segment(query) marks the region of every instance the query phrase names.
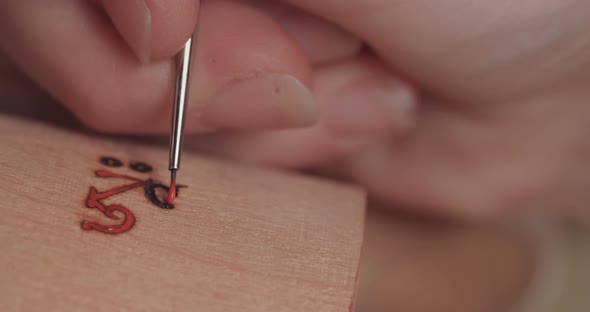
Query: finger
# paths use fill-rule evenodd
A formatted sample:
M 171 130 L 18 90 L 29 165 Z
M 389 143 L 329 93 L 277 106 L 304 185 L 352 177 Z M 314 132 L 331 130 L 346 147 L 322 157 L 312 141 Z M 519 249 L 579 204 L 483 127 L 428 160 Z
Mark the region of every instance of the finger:
M 294 38 L 305 54 L 311 63 L 315 65 L 347 59 L 359 54 L 362 49 L 363 45 L 360 39 L 332 23 L 307 13 L 285 3 L 272 0 L 250 0 L 243 3 L 253 6 L 271 16 L 280 23 L 287 32 Z
M 237 159 L 248 162 L 291 168 L 310 167 L 346 156 L 370 144 L 402 135 L 412 127 L 417 103 L 417 96 L 409 85 L 383 68 L 373 57 L 368 56 L 317 68 L 314 73 L 315 92 L 321 107 L 322 116 L 319 125 L 305 129 L 297 130 L 270 131 L 261 133 L 231 134 L 214 134 L 187 141 L 186 146 Z
M 3 1 L 0 5 L 0 46 L 28 73 L 90 126 L 101 131 L 128 133 L 165 133 L 169 131 L 169 120 L 174 77 L 172 60 L 141 65 L 105 19 L 89 2 L 69 0 L 51 1 Z M 301 52 L 275 22 L 258 12 L 233 2 L 219 1 L 207 1 L 202 8 L 200 34 L 195 50 L 187 116 L 187 131 L 201 131 L 205 128 L 221 128 L 225 127 L 248 128 L 290 127 L 313 123 L 317 115 L 313 98 L 303 82 L 308 81 L 309 68 Z M 258 87 L 259 93 L 249 90 L 248 85 Z M 252 111 L 245 115 L 244 106 Z
M 195 54 L 196 61 L 191 86 L 190 101 L 193 105 L 193 116 L 209 127 L 240 129 L 294 127 L 312 125 L 319 117 L 315 99 L 305 84 L 310 84 L 310 66 L 301 51 L 279 25 L 269 17 L 254 9 L 231 1 L 203 1 Z
M 543 27 L 546 20 L 557 18 L 550 15 L 559 12 L 560 1 L 547 1 L 542 4 L 519 2 L 519 11 L 510 6 L 499 6 L 494 2 L 460 0 L 454 1 L 357 1 L 353 0 L 331 1 L 303 0 L 285 0 L 285 2 L 333 23 L 358 36 L 392 67 L 404 73 L 431 94 L 463 107 L 466 102 L 478 107 L 488 106 L 490 102 L 505 102 L 514 100 L 527 94 L 534 94 L 547 91 L 550 78 L 563 77 L 565 67 L 560 65 L 543 67 L 543 75 L 530 74 L 541 67 L 534 60 L 542 60 L 547 57 L 543 52 L 549 51 L 551 37 L 540 31 L 522 41 L 521 34 L 529 34 L 528 29 Z M 506 78 L 507 69 L 510 73 L 529 73 L 526 78 L 519 76 L 518 83 Z M 500 46 L 510 46 L 510 49 L 499 49 Z M 568 50 L 561 45 L 562 51 Z M 576 10 L 572 5 L 569 9 Z
M 140 60 L 145 63 L 151 60 L 158 60 L 170 57 L 179 51 L 190 35 L 194 32 L 197 21 L 199 0 L 174 0 L 170 1 L 160 0 L 128 0 L 124 1 L 114 0 L 101 0 L 103 7 L 117 30 Z
M 333 24 L 312 15 L 304 13 L 298 10 L 292 10 L 277 19 L 282 26 L 291 34 L 313 64 L 322 64 L 332 62 L 349 58 L 359 54 L 363 47 L 361 40 Z
M 412 86 L 401 78 L 393 73 L 379 60 L 373 55 L 365 55 L 344 61 L 323 66 L 314 72 L 314 85 L 316 95 L 321 104 L 322 122 L 327 131 L 339 136 L 384 136 L 404 133 L 414 126 L 418 102 L 418 95 Z
M 384 13 L 388 13 L 393 5 L 387 1 L 357 1 L 353 0 L 335 1 L 294 0 L 285 0 L 284 2 L 329 21 L 341 26 L 356 34 L 364 34 L 371 30 L 375 30 L 375 24 L 382 22 L 376 17 L 382 17 Z
M 184 142 L 184 149 L 201 152 L 237 160 L 241 162 L 285 168 L 309 168 L 320 163 L 349 154 L 363 146 L 368 139 L 343 139 L 332 136 L 319 125 L 302 129 L 293 129 L 277 130 L 247 133 L 221 133 L 201 135 L 186 138 Z
M 415 212 L 479 220 L 500 217 L 508 212 L 519 214 L 532 208 L 538 212 L 554 205 L 553 198 L 562 183 L 561 176 L 566 166 L 576 161 L 568 159 L 570 140 L 563 130 L 578 127 L 574 116 L 567 120 L 572 124 L 558 125 L 548 112 L 556 106 L 542 105 L 534 109 L 541 114 L 529 111 L 506 118 L 475 118 L 458 111 L 451 111 L 440 103 L 424 103 L 416 130 L 399 142 L 383 142 L 356 152 L 338 168 L 348 173 L 349 177 L 367 187 L 373 197 Z M 510 107 L 524 107 L 519 103 L 511 103 Z

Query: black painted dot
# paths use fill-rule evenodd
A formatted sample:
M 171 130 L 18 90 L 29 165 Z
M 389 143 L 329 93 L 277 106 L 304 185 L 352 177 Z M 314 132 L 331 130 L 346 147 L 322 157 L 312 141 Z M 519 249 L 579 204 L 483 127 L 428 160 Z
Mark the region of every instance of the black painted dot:
M 130 167 L 132 170 L 144 173 L 150 172 L 152 171 L 152 167 L 149 165 L 145 163 L 141 162 L 131 162 L 130 165 Z
M 152 179 L 148 179 L 144 185 L 144 189 L 146 197 L 155 205 L 161 208 L 166 209 L 170 209 L 174 208 L 174 205 L 161 200 L 158 196 L 155 189 L 159 188 L 164 190 L 167 192 L 169 191 L 169 187 L 158 183 L 154 183 Z
M 166 209 L 173 209 L 174 205 L 166 202 L 166 201 L 159 198 L 156 190 L 159 189 L 164 190 L 166 193 L 169 192 L 169 187 L 165 185 L 159 183 L 155 183 L 152 179 L 147 179 L 144 185 L 145 196 L 155 205 L 161 208 Z M 185 185 L 177 185 L 176 188 L 177 198 L 180 194 L 179 189 L 188 187 Z
M 104 156 L 99 159 L 100 163 L 101 163 L 104 165 L 112 167 L 119 167 L 123 166 L 123 163 L 119 160 L 118 159 L 113 157 Z

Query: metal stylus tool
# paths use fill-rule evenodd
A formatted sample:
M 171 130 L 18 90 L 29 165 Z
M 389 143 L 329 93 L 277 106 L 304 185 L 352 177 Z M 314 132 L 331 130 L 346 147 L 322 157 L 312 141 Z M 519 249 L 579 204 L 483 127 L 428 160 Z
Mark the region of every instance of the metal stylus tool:
M 176 174 L 180 166 L 181 153 L 185 115 L 185 110 L 188 92 L 188 86 L 190 70 L 192 41 L 192 36 L 185 44 L 183 48 L 177 56 L 177 68 L 173 111 L 172 120 L 172 126 L 170 144 L 169 167 L 171 174 L 171 182 L 168 197 L 168 202 L 172 204 L 176 196 Z

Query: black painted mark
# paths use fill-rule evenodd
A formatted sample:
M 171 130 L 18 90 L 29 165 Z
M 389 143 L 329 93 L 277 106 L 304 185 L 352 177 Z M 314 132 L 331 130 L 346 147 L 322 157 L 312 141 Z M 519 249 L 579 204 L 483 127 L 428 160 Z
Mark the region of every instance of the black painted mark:
M 123 163 L 119 160 L 118 159 L 113 157 L 103 156 L 104 157 L 100 157 L 99 161 L 104 165 L 111 167 L 119 167 L 123 166 Z
M 169 189 L 167 185 L 156 183 L 151 179 L 145 180 L 144 189 L 146 198 L 150 200 L 153 204 L 161 208 L 166 209 L 173 209 L 174 205 L 169 203 L 164 200 L 161 200 L 156 193 L 156 189 L 160 188 L 161 189 L 168 193 Z M 180 188 L 185 188 L 188 186 L 182 185 L 176 186 L 177 196 Z
M 142 162 L 130 162 L 130 164 L 129 165 L 132 170 L 143 173 L 147 173 L 152 171 L 153 170 L 152 166 Z

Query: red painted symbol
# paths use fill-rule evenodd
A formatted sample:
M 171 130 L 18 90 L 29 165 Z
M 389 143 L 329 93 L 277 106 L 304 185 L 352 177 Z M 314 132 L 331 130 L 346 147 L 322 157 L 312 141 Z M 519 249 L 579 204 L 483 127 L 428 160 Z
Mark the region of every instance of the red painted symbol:
M 154 183 L 152 179 L 144 180 L 130 176 L 111 172 L 107 170 L 96 170 L 95 175 L 100 178 L 113 178 L 126 180 L 132 182 L 124 185 L 117 186 L 105 191 L 99 191 L 93 186 L 90 187 L 88 196 L 85 201 L 86 207 L 93 209 L 97 209 L 110 219 L 120 222 L 111 224 L 106 224 L 85 220 L 81 221 L 81 228 L 85 230 L 95 230 L 109 234 L 120 234 L 128 231 L 134 226 L 136 219 L 133 213 L 125 206 L 118 204 L 114 204 L 106 205 L 101 201 L 110 197 L 136 188 L 143 187 L 145 195 L 153 204 L 161 208 L 168 209 L 174 208 L 174 205 L 161 201 L 156 194 L 155 189 L 160 188 L 166 191 L 169 191 L 168 187 L 158 183 Z M 115 158 L 107 157 L 102 157 L 99 161 L 103 164 L 112 167 L 121 167 L 123 163 Z M 142 163 L 131 163 L 130 167 L 132 170 L 144 173 L 152 170 L 150 165 Z
M 107 217 L 114 220 L 119 220 L 123 217 L 123 222 L 118 224 L 105 225 L 100 223 L 83 220 L 81 224 L 82 229 L 87 230 L 96 230 L 104 233 L 113 234 L 117 234 L 125 232 L 131 229 L 135 223 L 135 216 L 127 207 L 117 204 L 105 205 L 100 201 L 115 195 L 136 188 L 144 186 L 145 181 L 132 177 L 126 175 L 122 175 L 110 172 L 106 170 L 99 170 L 95 172 L 97 177 L 106 178 L 119 178 L 133 181 L 133 183 L 128 184 L 115 187 L 103 192 L 99 192 L 94 186 L 90 186 L 90 190 L 85 202 L 87 207 L 97 209 L 103 213 Z M 121 217 L 115 214 L 115 212 L 120 212 L 123 216 Z

